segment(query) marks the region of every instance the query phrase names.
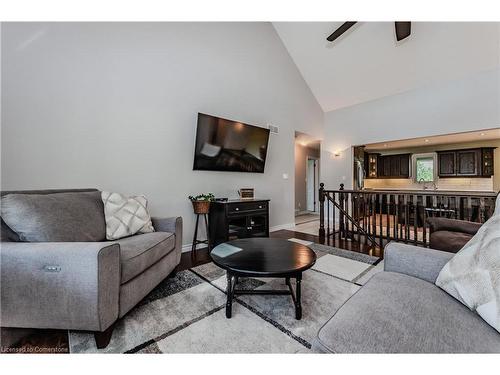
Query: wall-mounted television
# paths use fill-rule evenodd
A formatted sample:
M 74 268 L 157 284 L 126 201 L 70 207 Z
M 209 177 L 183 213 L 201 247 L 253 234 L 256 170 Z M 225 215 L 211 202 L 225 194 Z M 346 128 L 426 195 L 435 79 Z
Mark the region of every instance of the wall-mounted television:
M 269 129 L 259 127 L 217 117 L 201 113 L 199 113 L 198 117 L 194 161 L 193 170 L 227 171 L 242 172 L 250 172 L 263 173 L 266 159 L 269 136 Z

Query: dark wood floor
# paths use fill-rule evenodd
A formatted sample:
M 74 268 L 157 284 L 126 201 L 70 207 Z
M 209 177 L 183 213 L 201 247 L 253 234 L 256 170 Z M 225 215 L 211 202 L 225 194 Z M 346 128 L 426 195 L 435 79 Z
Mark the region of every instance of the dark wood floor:
M 272 232 L 270 236 L 277 238 L 295 238 L 321 244 L 366 254 L 378 257 L 383 257 L 383 251 L 378 247 L 374 247 L 368 243 L 365 243 L 363 239 L 361 242 L 342 239 L 340 239 L 338 235 L 331 235 L 327 237 L 321 237 L 307 233 L 305 233 L 287 230 L 279 230 L 281 231 Z
M 1 328 L 0 351 L 2 353 L 69 353 L 68 331 L 64 330 L 13 329 L 7 328 Z M 340 239 L 336 236 L 331 236 L 327 238 L 321 238 L 315 235 L 287 230 L 280 230 L 269 234 L 274 238 L 282 238 L 286 239 L 293 238 L 324 244 L 352 251 L 359 252 L 381 257 L 383 252 L 378 248 L 374 248 L 366 244 Z M 192 256 L 190 252 L 183 253 L 181 256 L 181 261 L 177 269 L 179 271 L 191 268 L 211 261 L 207 248 L 197 250 L 196 256 Z

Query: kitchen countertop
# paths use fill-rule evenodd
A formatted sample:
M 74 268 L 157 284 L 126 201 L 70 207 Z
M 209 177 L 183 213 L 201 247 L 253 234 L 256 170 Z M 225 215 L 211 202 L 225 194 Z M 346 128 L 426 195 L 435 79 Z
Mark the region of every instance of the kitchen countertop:
M 371 192 L 390 193 L 409 194 L 430 195 L 450 195 L 454 196 L 458 195 L 463 196 L 479 196 L 496 197 L 498 193 L 493 191 L 463 191 L 443 190 L 439 190 L 429 189 L 425 190 L 403 189 L 371 189 L 364 189 L 361 191 Z

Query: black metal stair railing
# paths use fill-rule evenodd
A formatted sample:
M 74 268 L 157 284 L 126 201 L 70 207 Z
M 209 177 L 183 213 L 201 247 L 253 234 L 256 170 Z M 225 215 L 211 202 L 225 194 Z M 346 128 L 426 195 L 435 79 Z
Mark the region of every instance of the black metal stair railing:
M 342 183 L 339 190 L 327 190 L 321 182 L 319 191 L 320 213 L 320 223 L 319 236 L 325 238 L 337 237 L 344 240 L 355 241 L 377 247 L 383 248 L 386 243 L 393 240 L 428 247 L 429 243 L 430 231 L 427 222 L 428 217 L 438 216 L 484 223 L 493 213 L 496 199 L 495 194 L 469 193 L 465 194 L 460 192 L 454 193 L 434 191 L 411 192 L 397 191 L 365 190 L 346 190 Z

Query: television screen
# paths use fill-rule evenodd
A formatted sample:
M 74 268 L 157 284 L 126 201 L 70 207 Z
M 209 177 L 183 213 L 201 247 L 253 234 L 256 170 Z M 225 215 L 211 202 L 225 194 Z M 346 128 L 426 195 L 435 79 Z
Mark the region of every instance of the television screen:
M 269 129 L 263 128 L 200 113 L 199 112 L 198 117 L 194 163 L 193 170 L 235 171 L 242 172 L 254 172 L 263 173 L 266 159 L 269 135 Z

